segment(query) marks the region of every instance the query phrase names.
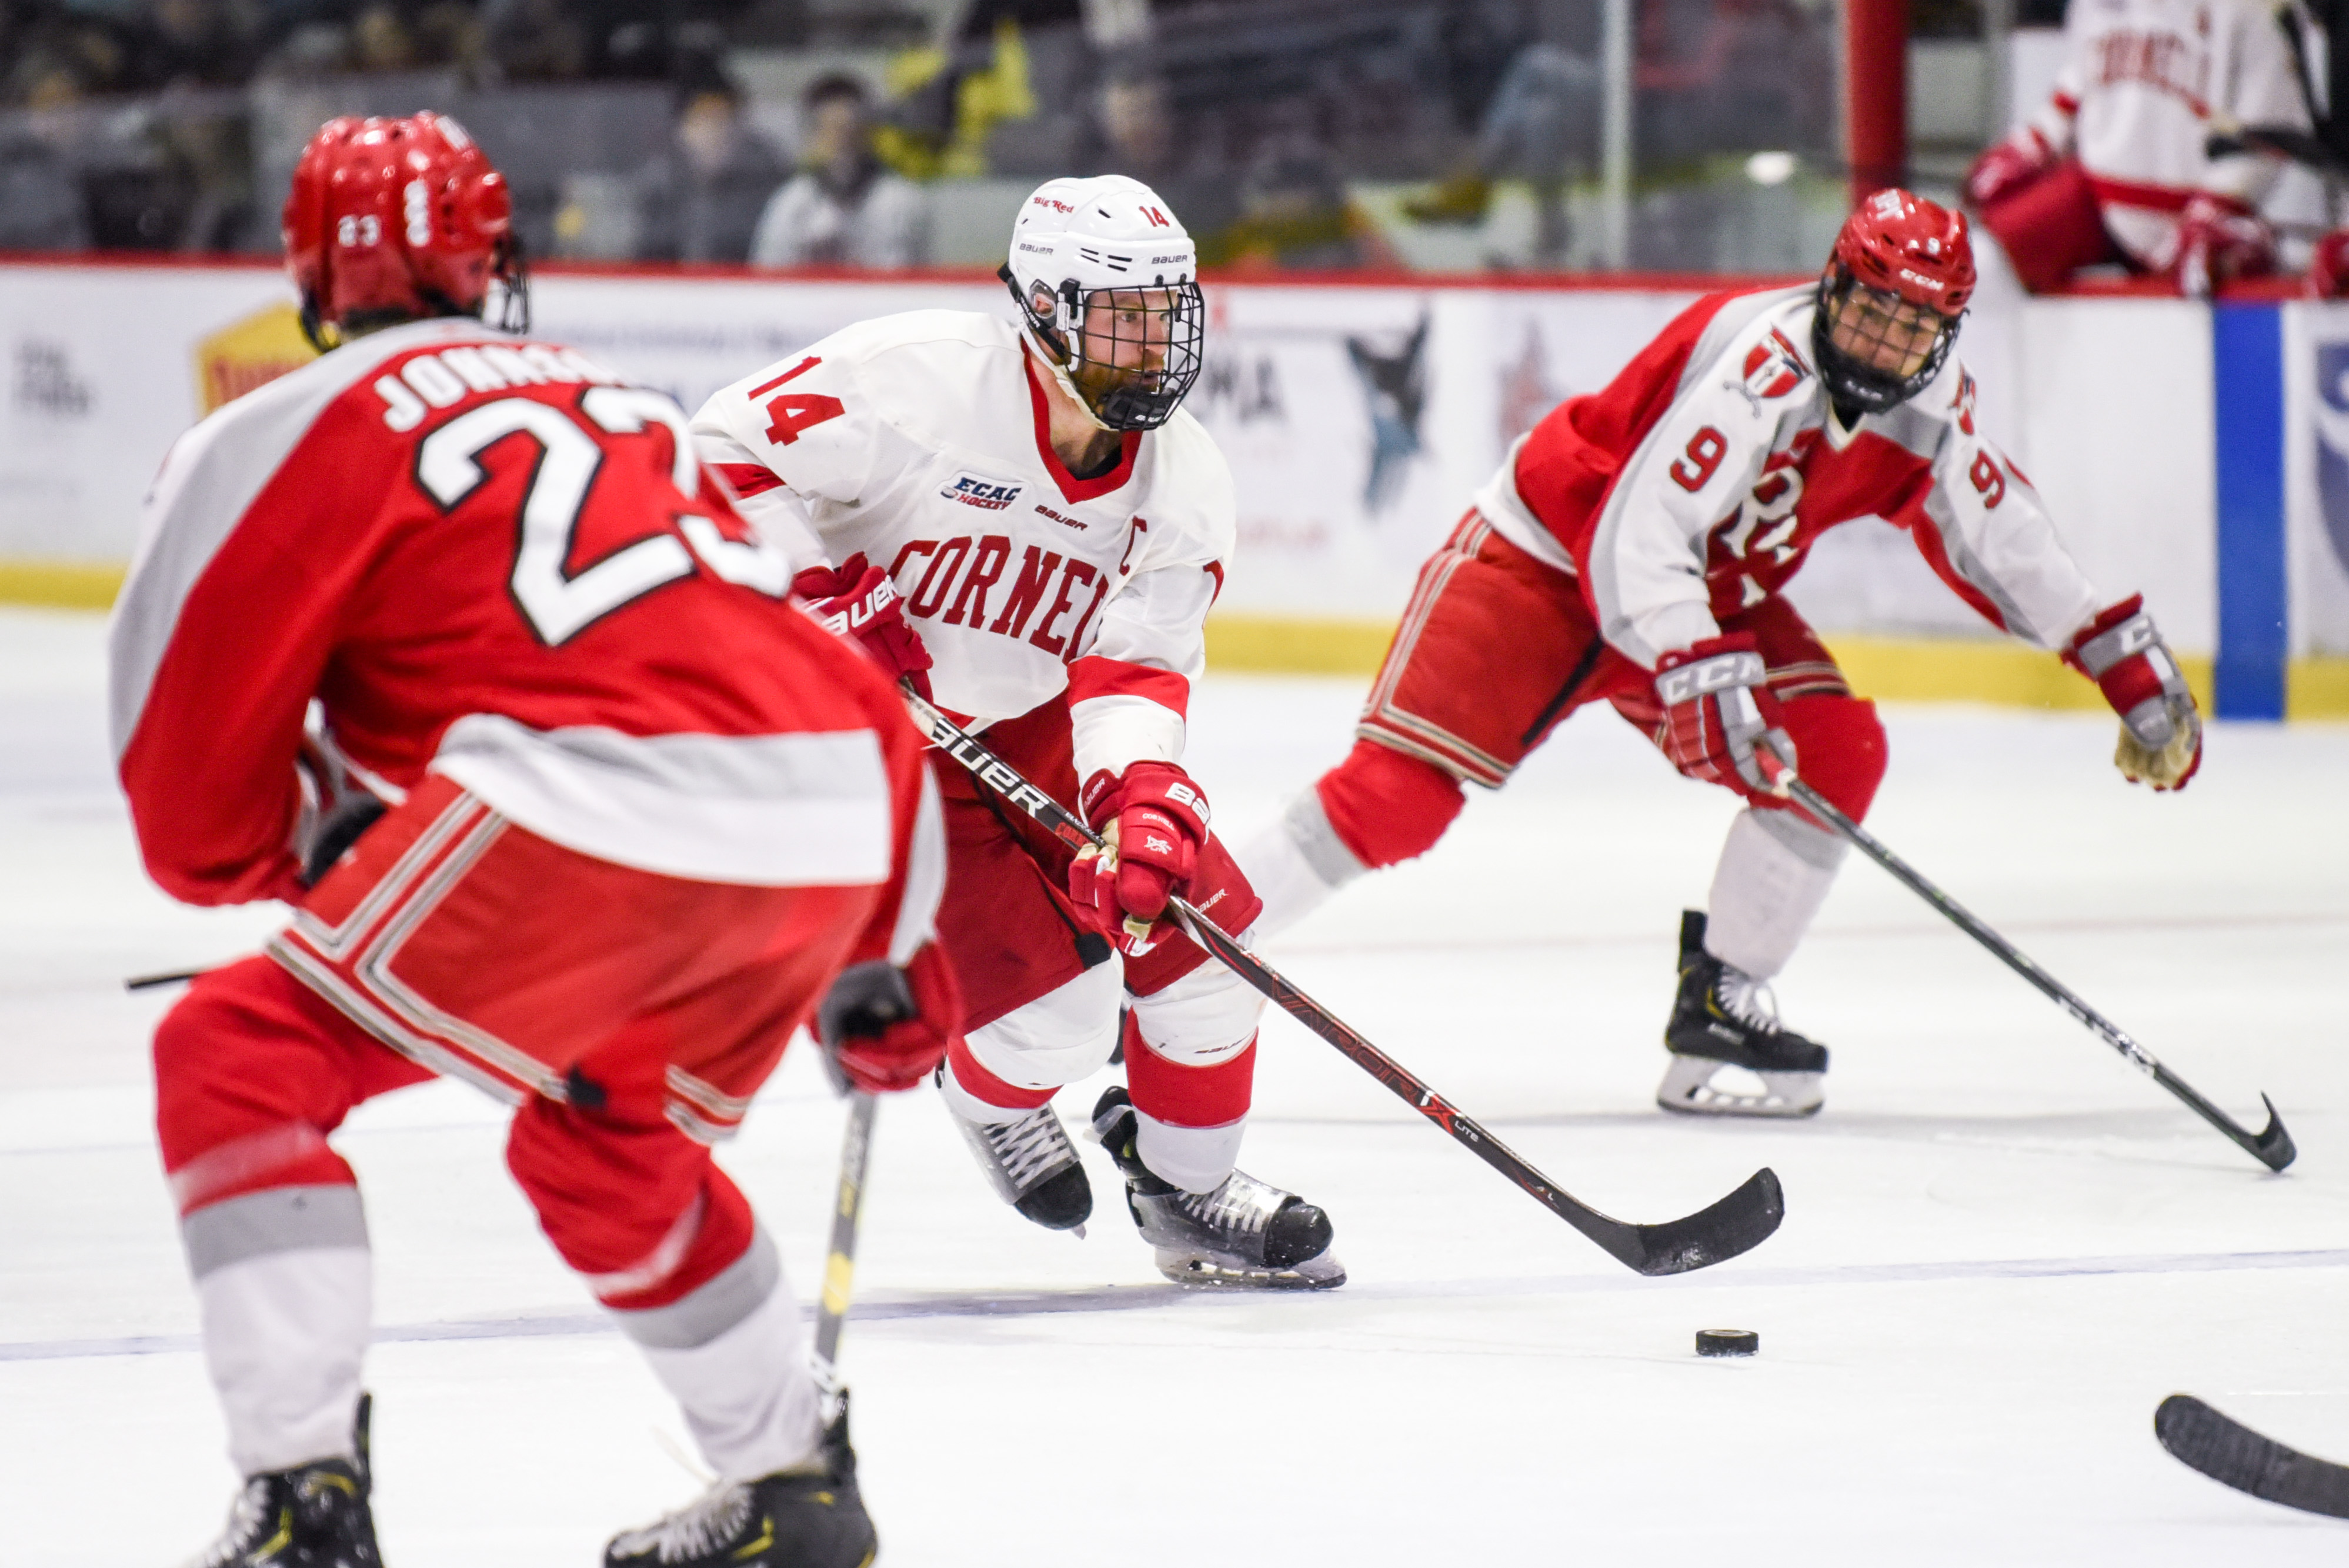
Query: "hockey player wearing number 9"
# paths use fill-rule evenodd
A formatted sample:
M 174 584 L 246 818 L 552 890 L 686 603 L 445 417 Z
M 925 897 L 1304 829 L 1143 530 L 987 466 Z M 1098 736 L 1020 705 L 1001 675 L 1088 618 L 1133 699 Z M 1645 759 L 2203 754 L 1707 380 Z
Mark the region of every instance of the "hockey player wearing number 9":
M 789 599 L 787 564 L 751 535 L 695 458 L 681 409 L 560 347 L 483 326 L 492 272 L 522 300 L 503 182 L 453 120 L 331 121 L 303 153 L 285 215 L 289 265 L 324 358 L 220 410 L 174 444 L 155 485 L 111 630 L 112 721 L 120 774 L 148 868 L 167 892 L 195 904 L 282 898 L 294 917 L 264 953 L 201 976 L 155 1035 L 159 1134 L 243 1490 L 205 1568 L 376 1568 L 362 1358 L 369 1337 L 371 1255 L 355 1175 L 327 1138 L 360 1101 L 440 1075 L 466 1079 L 514 1106 L 506 1159 L 555 1249 L 647 1358 L 720 1480 L 699 1502 L 611 1542 L 606 1564 L 858 1568 L 874 1550 L 843 1418 L 825 1428 L 794 1301 L 745 1197 L 709 1158 L 844 964 L 900 967 L 917 1013 L 841 1043 L 841 1064 L 867 1091 L 915 1087 L 944 1054 L 959 1010 L 951 972 L 929 936 L 945 858 L 936 796 L 895 691 Z
M 2064 552 L 2033 488 L 1977 426 L 1975 379 L 1951 352 L 1976 275 L 1964 219 L 1898 189 L 1869 197 L 1845 224 L 1817 285 L 1711 296 L 1690 306 L 1600 392 L 1568 400 L 1518 441 L 1423 573 L 1363 713 L 1352 751 L 1238 856 L 1267 903 L 1259 929 L 1282 929 L 1359 875 L 1430 850 L 1462 806 L 1464 782 L 1495 789 L 1568 713 L 1601 700 L 1651 735 L 1681 772 L 1744 796 L 1715 869 L 1707 911 L 1684 915 L 1661 1105 L 1672 1112 L 1807 1116 L 1821 1107 L 1827 1050 L 1779 1023 L 1766 984 L 1786 964 L 1826 895 L 1848 846 L 1771 793 L 1783 763 L 1855 820 L 1864 815 L 1887 764 L 1884 730 L 1782 592 L 1821 533 L 1853 519 L 1877 515 L 1903 529 L 1946 585 L 1999 628 L 2053 651 L 2095 681 L 2123 721 L 2116 762 L 2126 777 L 2160 790 L 2185 787 L 2199 763 L 2201 729 L 2191 695 L 2138 597 L 2106 603 Z M 1727 1066 L 1759 1075 L 1761 1093 L 1735 1089 Z
M 1220 452 L 1180 404 L 1198 375 L 1205 322 L 1193 241 L 1160 199 L 1138 181 L 1106 177 L 1048 182 L 1022 205 L 1003 271 L 1017 317 L 924 309 L 845 329 L 715 394 L 694 419 L 702 453 L 771 540 L 792 542 L 800 591 L 895 675 L 912 680 L 1036 785 L 1079 810 L 1115 847 L 1081 856 L 988 795 L 957 762 L 933 753 L 950 851 L 938 929 L 968 998 L 967 1030 L 937 1077 L 953 1115 L 999 1194 L 1035 1223 L 1070 1230 L 1090 1217 L 1092 1188 L 1051 1102 L 1058 1089 L 1102 1068 L 1123 1035 L 1128 1087 L 1102 1095 L 1092 1125 L 1123 1174 L 1128 1209 L 1169 1278 L 1197 1284 L 1321 1288 L 1343 1282 L 1320 1209 L 1235 1168 L 1250 1099 L 1260 996 L 1162 919 L 1169 895 L 1183 894 L 1233 932 L 1250 926 L 1258 901 L 1211 830 L 1207 796 L 1182 768 L 1189 688 L 1205 668 L 1203 620 L 1220 587 L 1235 534 L 1233 483 Z

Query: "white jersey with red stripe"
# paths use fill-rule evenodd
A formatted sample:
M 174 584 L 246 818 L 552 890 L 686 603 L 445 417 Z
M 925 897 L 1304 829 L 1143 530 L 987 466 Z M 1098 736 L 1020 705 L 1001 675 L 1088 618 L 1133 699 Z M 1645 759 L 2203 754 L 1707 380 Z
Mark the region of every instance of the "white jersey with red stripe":
M 1221 586 L 1235 536 L 1233 482 L 1213 439 L 1185 411 L 1151 432 L 1125 432 L 1115 466 L 1093 479 L 1074 478 L 1052 449 L 1040 366 L 1012 323 L 985 314 L 928 310 L 876 318 L 847 328 L 713 395 L 692 421 L 701 458 L 734 488 L 741 511 L 801 565 L 840 565 L 857 555 L 887 570 L 934 664 L 928 679 L 940 706 L 981 723 L 1011 718 L 1064 696 L 1071 708 L 1078 778 L 1122 771 L 1135 760 L 1180 761 L 1190 685 L 1205 669 L 1204 619 Z
M 2068 57 L 2049 102 L 2033 118 L 2030 127 L 2054 152 L 2075 152 L 2095 190 L 2110 234 L 2139 262 L 2157 270 L 2169 265 L 2178 213 L 2197 192 L 2208 193 L 2246 212 L 2256 208 L 2275 183 L 2282 165 L 2274 158 L 2245 153 L 2212 158 L 2205 151 L 2210 134 L 2241 125 L 2281 126 L 2305 131 L 2311 124 L 2295 63 L 2275 5 L 2259 0 L 2072 0 L 2066 21 Z
M 870 945 L 903 961 L 929 931 L 943 872 L 937 806 L 901 707 L 863 659 L 788 598 L 788 562 L 755 536 L 695 459 L 683 412 L 666 394 L 629 385 L 566 348 L 504 337 L 469 318 L 419 321 L 368 335 L 221 409 L 175 442 L 149 496 L 140 547 L 111 622 L 111 720 L 119 768 L 149 869 L 169 893 L 195 903 L 299 897 L 301 790 L 295 765 L 314 702 L 336 752 L 379 793 L 398 799 L 430 771 L 449 776 L 520 826 L 581 854 L 669 877 L 756 887 L 911 885 L 901 913 Z
M 1918 394 L 1884 414 L 1866 414 L 1847 427 L 1834 411 L 1811 359 L 1816 287 L 1805 286 L 1707 296 L 1682 313 L 1602 390 L 1568 400 L 1521 438 L 1474 504 L 1504 538 L 1576 577 L 1606 639 L 1633 662 L 1652 669 L 1662 656 L 1718 635 L 1721 619 L 1782 589 L 1826 529 L 1874 515 L 1905 530 L 1937 574 L 1992 623 L 2044 649 L 2063 648 L 2102 602 L 2061 544 L 2036 491 L 1976 424 L 1976 380 L 1953 354 Z

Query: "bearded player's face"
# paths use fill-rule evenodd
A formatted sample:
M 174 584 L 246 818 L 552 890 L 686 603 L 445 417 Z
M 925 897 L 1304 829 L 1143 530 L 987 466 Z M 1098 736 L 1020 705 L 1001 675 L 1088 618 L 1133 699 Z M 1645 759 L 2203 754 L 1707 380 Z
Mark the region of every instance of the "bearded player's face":
M 1154 387 L 1164 369 L 1174 333 L 1174 314 L 1182 307 L 1182 296 L 1167 288 L 1095 290 L 1088 296 L 1081 340 L 1082 362 L 1075 377 L 1083 391 L 1093 400 L 1122 386 Z
M 1923 369 L 1948 321 L 1940 313 L 1855 282 L 1832 299 L 1828 330 L 1830 342 L 1838 352 L 1869 369 L 1904 381 Z

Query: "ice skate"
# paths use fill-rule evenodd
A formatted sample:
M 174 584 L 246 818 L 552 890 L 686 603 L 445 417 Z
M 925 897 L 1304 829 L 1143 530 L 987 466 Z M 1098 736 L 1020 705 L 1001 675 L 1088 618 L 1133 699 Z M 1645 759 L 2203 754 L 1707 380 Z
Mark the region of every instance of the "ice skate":
M 1330 1289 L 1345 1283 L 1345 1270 L 1330 1250 L 1333 1230 L 1326 1214 L 1316 1205 L 1236 1169 L 1215 1191 L 1197 1195 L 1174 1187 L 1151 1173 L 1136 1152 L 1136 1116 L 1125 1089 L 1113 1087 L 1105 1092 L 1093 1112 L 1093 1132 L 1125 1175 L 1128 1208 L 1144 1241 L 1154 1246 L 1160 1272 L 1178 1283 L 1196 1286 L 1283 1289 Z
M 858 1490 L 844 1398 L 843 1407 L 825 1432 L 816 1462 L 807 1472 L 781 1472 L 751 1481 L 719 1482 L 691 1504 L 649 1525 L 616 1535 L 606 1547 L 605 1568 L 865 1568 L 877 1553 L 877 1536 Z
M 249 1477 L 237 1498 L 222 1537 L 189 1564 L 189 1568 L 380 1568 L 369 1500 L 371 1482 L 367 1461 L 367 1430 L 370 1398 L 362 1395 L 357 1417 L 357 1463 L 335 1459 Z
M 1656 1099 L 1662 1109 L 1682 1114 L 1785 1117 L 1811 1116 L 1822 1106 L 1827 1049 L 1779 1025 L 1774 1000 L 1764 983 L 1705 952 L 1702 942 L 1707 917 L 1693 909 L 1683 913 L 1679 963 L 1680 987 L 1664 1040 L 1672 1057 Z M 1714 1082 L 1725 1067 L 1740 1069 L 1761 1082 L 1760 1093 Z
M 1076 1148 L 1053 1108 L 1048 1104 L 1006 1123 L 974 1122 L 957 1113 L 952 1116 L 995 1189 L 1016 1210 L 1037 1224 L 1052 1230 L 1081 1230 L 1092 1212 L 1092 1189 Z M 942 1085 L 947 1068 L 941 1064 L 937 1077 Z

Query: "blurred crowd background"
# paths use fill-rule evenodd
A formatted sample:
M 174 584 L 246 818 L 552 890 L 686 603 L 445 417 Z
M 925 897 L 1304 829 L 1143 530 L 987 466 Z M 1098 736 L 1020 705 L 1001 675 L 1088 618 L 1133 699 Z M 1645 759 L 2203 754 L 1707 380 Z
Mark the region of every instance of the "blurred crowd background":
M 1639 0 L 1631 9 L 1628 171 L 1602 171 L 1604 0 L 0 0 L 0 250 L 274 254 L 279 205 L 302 143 L 332 115 L 445 110 L 478 137 L 513 184 L 519 227 L 532 255 L 597 260 L 876 267 L 994 264 L 1021 195 L 1051 174 L 1123 171 L 1151 182 L 1198 237 L 1209 265 L 1245 269 L 1808 271 L 1848 208 L 1839 133 L 1839 56 L 1834 0 Z M 1970 160 L 2007 128 L 2013 31 L 2061 25 L 2061 0 L 1910 0 L 1909 116 L 1915 182 L 1952 193 Z

